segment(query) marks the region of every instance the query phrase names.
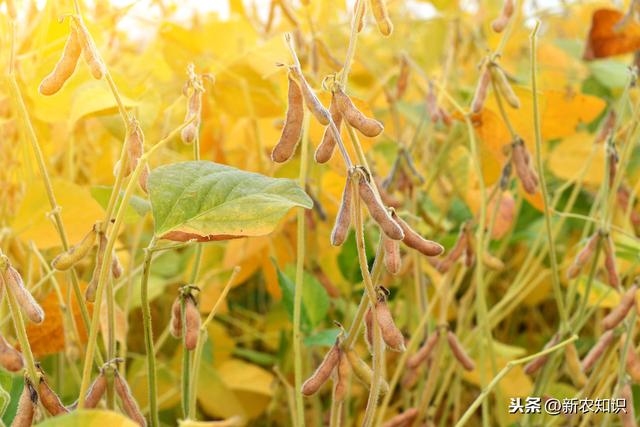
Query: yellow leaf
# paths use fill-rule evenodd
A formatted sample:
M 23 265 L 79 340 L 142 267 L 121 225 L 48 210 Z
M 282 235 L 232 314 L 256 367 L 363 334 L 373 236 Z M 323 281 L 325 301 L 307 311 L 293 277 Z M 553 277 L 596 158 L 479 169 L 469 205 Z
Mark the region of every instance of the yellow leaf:
M 599 186 L 602 182 L 605 171 L 605 149 L 603 145 L 594 145 L 592 136 L 582 131 L 563 140 L 554 148 L 549 157 L 548 167 L 557 177 L 568 181 L 577 179 L 582 175 L 584 184 L 592 186 Z
M 74 123 L 86 116 L 98 114 L 116 114 L 118 106 L 113 95 L 104 82 L 94 81 L 90 81 L 78 87 L 74 92 L 71 101 L 71 107 L 69 119 L 70 123 Z M 130 99 L 122 95 L 121 97 L 125 108 L 135 107 L 137 103 Z
M 11 227 L 19 238 L 25 241 L 33 240 L 40 250 L 60 246 L 60 240 L 57 232 L 52 222 L 49 218 L 50 207 L 44 187 L 39 183 L 29 187 L 15 217 Z M 65 225 L 68 239 L 71 244 L 80 241 L 96 222 L 104 217 L 104 212 L 102 208 L 91 196 L 88 190 L 74 183 L 61 179 L 53 179 L 53 189 L 59 206 L 63 207 L 61 211 L 62 219 Z
M 94 409 L 90 410 L 78 410 L 65 414 L 50 418 L 36 425 L 40 427 L 102 427 L 106 426 L 113 427 L 135 427 L 139 425 L 120 413 L 111 411 Z

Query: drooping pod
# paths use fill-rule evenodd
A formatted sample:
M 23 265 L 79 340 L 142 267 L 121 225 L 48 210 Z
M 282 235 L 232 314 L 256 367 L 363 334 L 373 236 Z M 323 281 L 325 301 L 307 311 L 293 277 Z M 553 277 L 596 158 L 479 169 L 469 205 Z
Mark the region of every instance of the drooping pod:
M 6 269 L 2 274 L 4 282 L 7 287 L 6 291 L 12 293 L 21 309 L 31 322 L 38 324 L 44 320 L 45 314 L 41 306 L 37 303 L 32 295 L 24 285 L 23 279 L 17 270 L 10 265 L 7 260 Z
M 304 103 L 307 108 L 321 125 L 325 126 L 329 125 L 331 118 L 329 111 L 324 107 L 304 77 L 301 71 L 296 67 L 292 67 L 293 74 L 301 90 Z
M 138 179 L 138 183 L 140 187 L 143 191 L 144 193 L 148 194 L 148 179 L 151 172 L 148 163 L 145 163 L 143 168 L 140 174 Z
M 185 346 L 188 351 L 194 350 L 196 346 L 201 323 L 200 314 L 193 296 L 189 294 L 190 295 L 185 296 L 185 310 L 184 314 L 185 320 L 184 326 L 185 330 L 185 334 L 184 338 Z
M 505 29 L 508 24 L 510 19 L 513 14 L 515 7 L 514 0 L 504 0 L 503 7 L 500 14 L 491 24 L 492 29 L 497 33 L 501 33 Z
M 633 345 L 629 345 L 625 362 L 626 370 L 627 374 L 632 378 L 634 382 L 640 382 L 640 359 L 636 353 L 635 349 Z M 624 346 L 624 342 L 621 336 L 621 345 Z
M 377 223 L 385 234 L 390 238 L 394 240 L 402 240 L 405 236 L 403 231 L 399 224 L 395 221 L 381 202 L 376 195 L 367 177 L 363 176 L 362 175 L 358 181 L 358 188 L 359 196 L 366 206 L 371 216 Z
M 97 230 L 97 224 L 94 224 L 92 228 L 82 239 L 79 243 L 71 247 L 66 251 L 57 256 L 52 262 L 52 267 L 61 271 L 68 270 L 85 257 L 94 245 L 98 233 Z
M 172 305 L 170 325 L 170 331 L 171 335 L 175 338 L 182 338 L 182 317 L 181 298 L 180 294 L 174 301 Z
M 620 398 L 625 400 L 626 403 L 624 408 L 619 412 L 619 416 L 623 427 L 637 427 L 636 419 L 635 415 L 633 395 L 631 386 L 628 381 L 621 389 L 619 394 Z
M 330 127 L 326 127 L 324 131 L 323 137 L 321 142 L 317 148 L 314 156 L 317 163 L 325 163 L 330 160 L 334 151 L 337 142 Z M 342 116 L 335 100 L 335 95 L 333 95 L 330 103 L 329 110 L 333 121 L 339 133 L 340 132 L 342 121 Z
M 574 343 L 569 343 L 565 348 L 565 359 L 567 366 L 567 370 L 572 380 L 577 387 L 582 387 L 587 383 L 587 378 L 581 368 L 580 360 Z
M 356 24 L 357 26 L 357 33 L 361 32 L 364 27 L 365 23 L 366 9 L 366 0 L 357 0 L 357 1 L 354 5 L 354 15 L 353 19 L 355 20 L 357 17 L 357 13 L 358 7 L 362 7 L 362 11 L 360 17 L 360 18 Z
M 128 385 L 124 378 L 115 369 L 114 374 L 114 378 L 115 390 L 121 401 L 123 409 L 129 418 L 130 418 L 140 426 L 144 427 L 147 425 L 144 417 L 135 399 L 134 398 Z
M 526 147 L 522 139 L 518 139 L 512 143 L 512 161 L 517 174 L 525 190 L 530 194 L 536 194 L 538 183 L 538 178 L 537 174 L 530 163 L 530 156 Z
M 613 330 L 609 330 L 602 334 L 596 343 L 585 357 L 582 362 L 582 371 L 586 373 L 589 371 L 602 356 L 607 349 L 613 342 L 615 337 Z
M 8 371 L 13 372 L 17 372 L 21 370 L 24 366 L 23 358 L 21 353 L 8 343 L 4 337 L 0 334 L 0 366 Z
M 336 369 L 334 369 L 334 391 L 333 396 L 338 402 L 343 400 L 346 396 L 348 389 L 349 378 L 351 371 L 350 364 L 344 351 L 340 350 L 340 357 Z
M 343 190 L 342 199 L 331 235 L 331 244 L 334 246 L 341 246 L 344 242 L 348 234 L 351 222 L 351 211 L 353 192 L 351 181 L 351 176 L 347 175 L 345 186 Z
M 191 144 L 198 136 L 200 126 L 202 107 L 202 96 L 203 92 L 200 85 L 192 85 L 192 89 L 187 102 L 187 111 L 185 117 L 185 122 L 191 122 L 181 130 L 181 138 L 184 143 Z
M 85 408 L 89 409 L 97 407 L 97 406 L 100 401 L 106 390 L 107 384 L 107 380 L 105 374 L 104 369 L 100 369 L 99 375 L 95 379 L 90 386 L 86 394 L 84 406 Z
M 596 231 L 589 239 L 587 243 L 583 249 L 577 254 L 572 264 L 567 271 L 567 278 L 572 279 L 578 276 L 580 272 L 586 263 L 592 258 L 595 253 L 598 243 L 601 237 L 600 233 Z
M 430 257 L 441 255 L 444 251 L 444 247 L 436 242 L 425 239 L 411 228 L 407 223 L 394 212 L 393 211 L 392 217 L 402 230 L 404 235 L 403 243 L 409 247 L 419 251 L 424 255 Z
M 520 101 L 513 89 L 504 72 L 500 66 L 496 65 L 491 65 L 492 75 L 497 89 L 507 102 L 512 108 L 517 109 L 520 107 Z
M 636 302 L 637 285 L 634 284 L 624 293 L 619 303 L 602 321 L 602 325 L 604 329 L 609 330 L 614 328 L 620 324 L 624 319 Z
M 391 418 L 382 425 L 384 427 L 397 427 L 410 426 L 414 419 L 418 416 L 419 412 L 417 408 L 409 408 L 403 412 Z
M 144 135 L 136 118 L 132 118 L 129 123 L 125 144 L 128 152 L 127 171 L 126 176 L 129 176 L 137 166 L 140 158 L 143 154 L 144 150 Z
M 423 345 L 414 355 L 408 358 L 406 364 L 408 368 L 414 369 L 423 363 L 428 359 L 436 345 L 438 341 L 440 334 L 439 330 L 435 330 L 427 339 Z
M 447 341 L 451 350 L 453 355 L 463 367 L 466 371 L 471 371 L 475 368 L 475 364 L 473 360 L 467 353 L 455 334 L 451 331 L 448 331 L 447 336 Z
M 56 64 L 53 71 L 43 79 L 39 87 L 39 91 L 42 95 L 49 96 L 58 92 L 67 80 L 71 77 L 74 72 L 82 50 L 76 29 L 71 25 L 70 33 L 65 44 L 61 58 Z
M 403 388 L 411 390 L 417 383 L 420 378 L 421 373 L 419 368 L 415 368 L 413 369 L 409 369 L 405 372 L 401 382 Z
M 98 248 L 96 254 L 96 260 L 94 269 L 93 274 L 91 280 L 88 285 L 85 292 L 85 299 L 90 302 L 94 302 L 101 269 L 107 244 L 107 239 L 103 232 L 100 231 L 98 239 Z
M 524 367 L 524 372 L 529 375 L 533 375 L 541 368 L 545 365 L 549 357 L 548 353 L 535 358 Z M 555 345 L 559 343 L 559 336 L 556 334 L 545 344 L 544 349 L 546 349 Z
M 379 193 L 380 198 L 384 205 L 389 207 L 398 208 L 402 205 L 402 201 L 397 198 L 386 189 L 384 183 L 378 176 L 374 177 L 374 181 Z
M 11 425 L 13 427 L 31 427 L 33 423 L 38 401 L 38 394 L 29 379 L 25 375 L 24 380 L 24 387 L 19 399 L 17 411 Z
M 40 379 L 39 386 L 39 394 L 40 400 L 45 409 L 53 416 L 68 413 L 69 409 L 65 407 L 58 396 L 53 389 L 51 389 L 43 375 Z
M 123 272 L 123 267 L 115 250 L 112 253 L 111 271 L 112 273 L 113 278 L 117 279 L 120 278 Z
M 398 327 L 396 326 L 388 306 L 385 299 L 380 299 L 375 306 L 376 314 L 376 320 L 381 332 L 382 337 L 388 348 L 394 351 L 403 352 L 405 349 L 404 337 Z
M 338 88 L 333 92 L 333 96 L 337 104 L 339 110 L 343 117 L 351 126 L 355 128 L 364 135 L 368 137 L 375 137 L 382 133 L 384 126 L 378 121 L 374 119 L 366 117 L 353 103 L 349 97 L 344 93 L 342 89 Z
M 471 113 L 477 114 L 481 112 L 484 106 L 487 96 L 490 84 L 491 78 L 489 67 L 485 66 L 480 76 L 471 105 Z
M 102 79 L 106 73 L 106 68 L 101 58 L 93 40 L 89 32 L 83 22 L 81 18 L 73 16 L 73 19 L 77 29 L 78 39 L 82 49 L 83 57 L 90 70 L 91 73 L 95 79 Z
M 366 362 L 357 355 L 354 350 L 345 350 L 346 356 L 351 366 L 353 372 L 358 380 L 368 387 L 370 387 L 372 382 L 373 376 L 373 371 Z M 380 393 L 384 395 L 389 392 L 389 385 L 386 380 L 383 379 L 380 385 Z
M 370 305 L 364 317 L 364 335 L 365 341 L 370 351 L 372 350 L 373 346 L 373 314 Z
M 388 272 L 394 275 L 398 274 L 400 272 L 401 264 L 401 258 L 399 244 L 397 240 L 390 239 L 384 235 L 383 239 L 384 255 L 384 260 L 385 266 Z
M 391 34 L 393 30 L 393 26 L 392 22 L 389 17 L 387 8 L 386 4 L 386 0 L 371 0 L 371 8 L 379 30 L 382 35 L 387 36 Z
M 482 261 L 485 266 L 492 270 L 500 271 L 504 270 L 505 266 L 503 262 L 498 258 L 486 251 L 482 253 Z
M 397 82 L 396 87 L 395 99 L 398 100 L 402 98 L 406 92 L 409 80 L 410 74 L 410 70 L 409 61 L 406 54 L 402 54 L 400 60 L 400 70 Z
M 615 262 L 615 252 L 612 240 L 609 234 L 608 236 L 604 237 L 603 238 L 604 264 L 607 275 L 609 285 L 615 288 L 619 288 L 619 278 Z
M 460 229 L 456 242 L 451 250 L 445 259 L 441 261 L 436 265 L 439 272 L 443 273 L 448 271 L 455 262 L 459 259 L 465 254 L 469 236 L 466 230 L 467 225 L 463 225 Z
M 302 390 L 301 391 L 304 396 L 310 396 L 316 393 L 320 388 L 328 379 L 339 362 L 341 355 L 341 350 L 338 342 L 336 342 L 327 353 L 321 363 L 311 377 L 308 378 L 302 386 Z

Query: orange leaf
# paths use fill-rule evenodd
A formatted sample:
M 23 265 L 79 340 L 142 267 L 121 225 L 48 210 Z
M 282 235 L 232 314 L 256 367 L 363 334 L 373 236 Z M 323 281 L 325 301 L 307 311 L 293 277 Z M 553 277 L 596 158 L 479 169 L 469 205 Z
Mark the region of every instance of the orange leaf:
M 631 19 L 626 22 L 622 22 L 624 16 L 621 12 L 611 9 L 599 9 L 594 12 L 583 58 L 586 60 L 593 60 L 597 58 L 603 58 L 633 52 L 640 48 L 640 26 L 635 21 Z

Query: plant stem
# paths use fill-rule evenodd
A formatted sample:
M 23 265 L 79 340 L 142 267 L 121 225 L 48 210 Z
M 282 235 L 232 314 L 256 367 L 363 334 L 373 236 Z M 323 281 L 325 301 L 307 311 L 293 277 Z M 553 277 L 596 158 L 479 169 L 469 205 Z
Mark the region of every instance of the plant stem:
M 549 249 L 549 253 L 552 272 L 552 279 L 553 289 L 561 320 L 562 323 L 566 324 L 568 319 L 566 312 L 559 279 L 559 273 L 557 257 L 551 221 L 551 216 L 549 206 L 549 198 L 543 166 L 542 155 L 542 139 L 540 119 L 539 105 L 537 93 L 536 64 L 536 40 L 540 22 L 536 21 L 535 26 L 530 36 L 531 56 L 531 76 L 533 103 L 533 115 L 535 136 L 536 154 L 536 160 L 544 208 L 545 225 Z
M 191 384 L 190 399 L 188 409 L 188 419 L 192 420 L 196 420 L 196 414 L 197 392 L 199 375 L 198 375 L 204 347 L 208 334 L 208 326 L 212 321 L 220 306 L 226 299 L 226 297 L 236 277 L 240 270 L 240 267 L 235 267 L 232 272 L 226 284 L 212 309 L 205 320 L 201 325 L 197 343 L 193 357 L 193 364 L 191 374 Z
M 505 367 L 500 371 L 480 394 L 454 426 L 457 427 L 462 427 L 467 423 L 475 411 L 487 397 L 491 391 L 510 371 L 514 367 L 521 364 L 524 364 L 536 358 L 553 352 L 575 341 L 579 336 L 574 335 L 569 338 L 553 346 L 532 355 L 518 359 L 513 360 L 507 363 Z
M 303 209 L 297 210 L 297 240 L 296 267 L 293 316 L 293 332 L 294 382 L 296 393 L 296 403 L 297 427 L 304 427 L 305 423 L 303 397 L 301 392 L 303 375 L 302 368 L 302 353 L 301 319 L 305 250 L 305 213 Z M 305 114 L 301 148 L 299 177 L 298 181 L 301 188 L 305 188 L 307 177 L 309 142 L 309 130 L 310 118 L 308 114 Z
M 152 249 L 155 247 L 156 241 L 154 236 L 144 251 L 145 255 L 143 263 L 143 274 L 141 280 L 141 304 L 143 319 L 144 336 L 147 359 L 147 372 L 150 425 L 154 427 L 159 426 L 157 403 L 157 393 L 155 356 L 153 340 L 152 320 L 148 298 L 148 282 L 151 270 L 151 265 L 153 257 L 153 253 Z M 182 311 L 184 314 L 184 306 Z

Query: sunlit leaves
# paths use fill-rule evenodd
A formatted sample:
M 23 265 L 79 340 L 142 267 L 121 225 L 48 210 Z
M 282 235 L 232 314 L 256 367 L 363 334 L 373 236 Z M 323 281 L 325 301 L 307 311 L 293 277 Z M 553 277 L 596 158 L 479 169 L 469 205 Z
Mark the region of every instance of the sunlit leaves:
M 229 166 L 204 161 L 179 163 L 158 168 L 153 171 L 149 179 L 149 187 L 156 234 L 160 237 L 176 240 L 188 240 L 194 238 L 201 240 L 218 240 L 246 236 L 260 236 L 271 232 L 283 216 L 293 207 L 312 208 L 311 199 L 291 180 L 271 178 L 261 175 L 242 171 Z

